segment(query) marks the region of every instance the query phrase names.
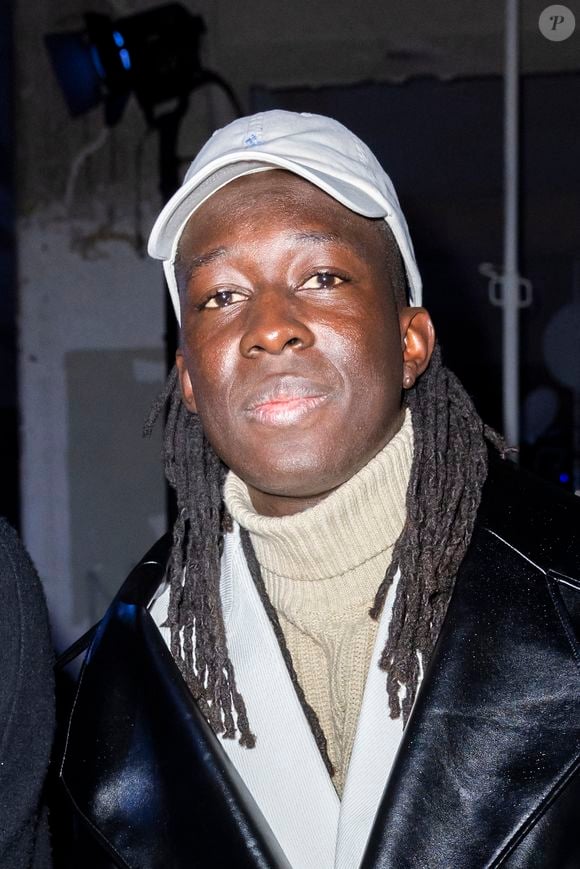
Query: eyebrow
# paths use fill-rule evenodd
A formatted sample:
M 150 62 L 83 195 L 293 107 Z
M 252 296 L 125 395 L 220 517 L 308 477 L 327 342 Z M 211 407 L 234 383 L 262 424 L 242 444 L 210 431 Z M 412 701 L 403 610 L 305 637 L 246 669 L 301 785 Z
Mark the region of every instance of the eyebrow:
M 174 266 L 176 274 L 178 285 L 187 284 L 201 268 L 226 255 L 231 248 L 221 246 L 194 257 L 186 262 L 181 255 L 178 248 Z M 291 233 L 290 236 L 297 241 L 318 244 L 336 243 L 341 241 L 341 237 L 337 233 L 327 232 L 306 231 Z
M 306 232 L 297 232 L 292 234 L 292 237 L 299 241 L 304 241 L 316 243 L 333 243 L 340 242 L 341 238 L 338 234 L 331 232 L 325 233 L 321 232 L 310 231 Z
M 184 283 L 188 283 L 197 271 L 203 267 L 224 256 L 227 252 L 228 248 L 221 246 L 194 257 L 186 262 L 178 249 L 174 265 L 178 286 Z

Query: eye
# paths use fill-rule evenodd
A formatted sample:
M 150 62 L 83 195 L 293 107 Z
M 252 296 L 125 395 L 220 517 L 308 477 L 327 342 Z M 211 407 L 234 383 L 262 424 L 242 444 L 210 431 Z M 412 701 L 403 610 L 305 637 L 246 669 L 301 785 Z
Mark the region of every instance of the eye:
M 345 278 L 330 272 L 317 272 L 305 281 L 301 286 L 306 289 L 320 289 L 331 288 L 339 285 L 345 281 Z
M 243 294 L 234 290 L 220 290 L 209 297 L 197 306 L 198 310 L 209 309 L 218 309 L 226 307 L 234 303 L 241 301 L 245 298 Z

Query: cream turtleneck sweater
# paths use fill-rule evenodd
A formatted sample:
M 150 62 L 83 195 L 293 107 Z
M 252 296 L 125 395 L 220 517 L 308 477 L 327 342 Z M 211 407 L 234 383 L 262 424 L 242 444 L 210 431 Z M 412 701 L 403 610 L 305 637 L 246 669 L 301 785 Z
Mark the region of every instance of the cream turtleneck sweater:
M 403 528 L 406 516 L 405 503 L 412 459 L 413 437 L 410 414 L 407 410 L 403 426 L 382 451 L 354 476 L 316 506 L 287 517 L 265 517 L 254 510 L 245 484 L 231 472 L 227 475 L 224 493 L 226 507 L 239 525 L 249 531 L 270 600 L 275 608 L 299 680 L 308 702 L 316 712 L 327 741 L 329 755 L 335 770 L 334 785 L 341 796 L 348 767 L 368 669 L 378 626 L 367 614 L 390 562 L 394 545 Z

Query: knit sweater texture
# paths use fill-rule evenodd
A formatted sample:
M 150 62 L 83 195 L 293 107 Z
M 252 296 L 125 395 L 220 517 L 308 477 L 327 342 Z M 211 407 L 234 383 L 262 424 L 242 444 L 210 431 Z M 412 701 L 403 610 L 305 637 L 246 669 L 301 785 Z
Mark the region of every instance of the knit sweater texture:
M 329 755 L 335 770 L 334 785 L 341 796 L 348 767 L 378 623 L 367 614 L 391 560 L 393 547 L 403 528 L 406 516 L 405 503 L 413 452 L 413 435 L 410 414 L 407 410 L 402 427 L 387 445 L 359 472 L 317 505 L 287 517 L 265 517 L 254 510 L 246 485 L 231 471 L 226 478 L 224 497 L 227 508 L 239 525 L 249 531 L 270 600 L 276 610 L 295 669 L 307 701 L 316 712 L 326 738 Z

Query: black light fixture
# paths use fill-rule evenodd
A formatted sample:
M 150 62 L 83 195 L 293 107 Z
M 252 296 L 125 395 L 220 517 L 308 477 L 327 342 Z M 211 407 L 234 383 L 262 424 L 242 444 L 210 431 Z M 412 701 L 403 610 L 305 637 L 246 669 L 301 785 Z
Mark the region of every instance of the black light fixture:
M 88 13 L 84 15 L 85 28 L 78 31 L 45 35 L 45 41 L 55 72 L 71 114 L 76 117 L 103 103 L 107 126 L 119 123 L 130 95 L 134 94 L 150 126 L 155 126 L 159 115 L 164 113 L 171 100 L 183 110 L 192 89 L 214 81 L 227 91 L 230 98 L 236 102 L 230 88 L 217 74 L 202 68 L 200 57 L 200 41 L 206 29 L 203 19 L 178 3 L 171 3 L 115 20 L 104 14 Z
M 158 130 L 160 143 L 160 189 L 163 200 L 169 198 L 178 185 L 177 141 L 180 123 L 188 107 L 190 92 L 212 82 L 225 91 L 236 114 L 242 113 L 237 97 L 226 81 L 215 72 L 203 68 L 200 58 L 200 41 L 206 30 L 204 20 L 179 3 L 170 3 L 114 20 L 105 14 L 84 13 L 84 29 L 45 35 L 45 41 L 53 67 L 71 115 L 79 116 L 103 104 L 105 124 L 111 128 L 120 121 L 129 98 L 134 94 L 149 126 Z

